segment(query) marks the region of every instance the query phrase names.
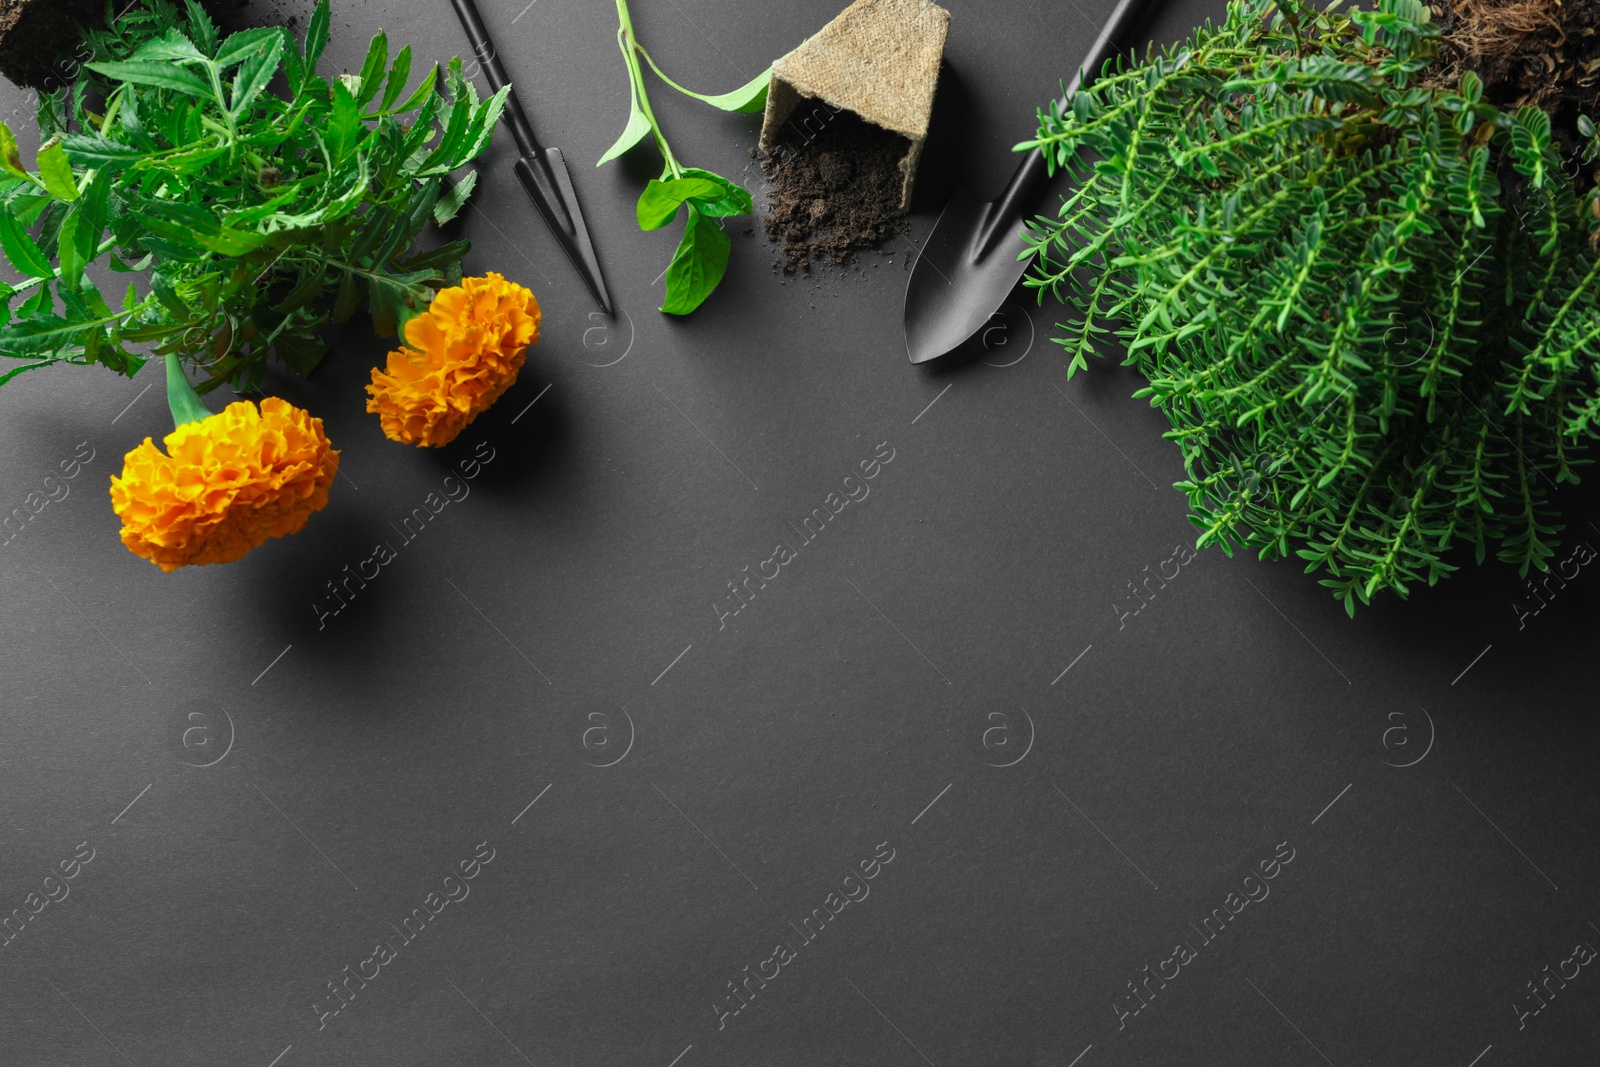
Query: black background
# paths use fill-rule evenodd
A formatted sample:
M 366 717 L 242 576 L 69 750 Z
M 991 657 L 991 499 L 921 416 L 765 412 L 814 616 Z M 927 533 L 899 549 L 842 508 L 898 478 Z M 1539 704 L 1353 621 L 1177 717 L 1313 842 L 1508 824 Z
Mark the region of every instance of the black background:
M 953 1 L 946 70 L 911 235 L 855 269 L 784 279 L 765 240 L 736 226 L 728 280 L 692 319 L 656 313 L 675 232 L 638 233 L 631 203 L 658 165 L 649 147 L 595 171 L 627 113 L 613 7 L 598 0 L 492 0 L 482 10 L 542 139 L 565 150 L 621 314 L 606 324 L 511 175 L 511 139 L 495 139 L 473 207 L 453 229 L 473 240 L 469 271 L 499 270 L 537 292 L 545 331 L 513 391 L 439 454 L 387 442 L 361 388 L 386 349 L 358 319 L 314 378 L 268 385 L 323 418 L 343 460 L 330 505 L 301 533 L 230 564 L 165 574 L 121 547 L 105 486 L 127 450 L 170 429 L 157 364 L 130 380 L 71 367 L 30 373 L 0 390 L 0 510 L 17 506 L 84 441 L 94 459 L 0 554 L 5 610 L 0 915 L 23 903 L 83 841 L 95 857 L 0 953 L 0 1064 L 186 1064 L 897 1065 L 1594 1063 L 1600 976 L 1589 966 L 1518 1027 L 1528 983 L 1599 937 L 1593 666 L 1598 579 L 1588 568 L 1519 620 L 1516 572 L 1493 562 L 1349 618 L 1299 566 L 1200 552 L 1135 616 L 1129 590 L 1191 541 L 1177 455 L 1129 371 L 1106 361 L 1068 384 L 1052 307 L 1016 307 L 982 353 L 920 369 L 906 364 L 899 317 L 908 261 L 954 180 L 995 196 L 1041 103 L 1082 54 L 1109 4 Z M 669 74 L 707 92 L 740 85 L 835 14 L 830 3 L 636 0 L 637 31 Z M 435 60 L 467 49 L 447 3 L 339 1 L 323 74 L 355 69 L 377 28 Z M 720 114 L 652 85 L 656 109 L 680 158 L 757 188 L 756 117 Z M 339 1015 L 326 984 L 353 969 L 483 841 L 495 858 Z M 495 458 L 410 544 L 392 528 L 482 442 Z M 811 944 L 793 928 L 884 843 L 895 857 Z M 1281 846 L 1295 857 L 1210 945 L 1192 929 Z M 810 545 L 791 530 L 881 447 L 894 458 Z M 399 557 L 320 629 L 313 602 L 384 540 Z M 721 630 L 715 605 L 782 540 L 798 557 Z M 1182 940 L 1198 957 L 1119 1028 L 1118 998 Z M 782 941 L 798 957 L 719 1029 L 718 1003 Z M 1568 493 L 1568 542 L 1600 543 L 1592 497 Z M 0 102 L 31 160 L 33 105 L 9 85 Z M 1162 41 L 1220 9 L 1179 3 L 1160 17 Z M 251 22 L 307 17 L 304 0 L 253 4 Z

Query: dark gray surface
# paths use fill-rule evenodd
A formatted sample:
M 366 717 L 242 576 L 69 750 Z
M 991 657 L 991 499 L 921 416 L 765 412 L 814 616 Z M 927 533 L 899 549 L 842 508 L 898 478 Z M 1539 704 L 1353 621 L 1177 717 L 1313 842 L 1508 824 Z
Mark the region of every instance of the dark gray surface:
M 71 368 L 31 373 L 0 391 L 0 494 L 9 510 L 87 440 L 94 459 L 0 556 L 6 602 L 4 715 L 0 717 L 0 906 L 19 909 L 84 841 L 94 857 L 0 954 L 0 1063 L 36 1065 L 365 1064 L 707 1065 L 1556 1064 L 1595 1062 L 1600 973 L 1585 965 L 1536 1016 L 1525 985 L 1599 939 L 1593 666 L 1598 578 L 1586 567 L 1518 630 L 1516 574 L 1493 564 L 1348 619 L 1310 576 L 1213 551 L 1164 564 L 1190 537 L 1176 456 L 1126 370 L 1103 364 L 1070 385 L 1044 308 L 989 360 L 908 368 L 898 327 L 905 252 L 847 273 L 783 283 L 761 238 L 738 235 L 724 288 L 690 321 L 655 313 L 672 236 L 636 232 L 630 204 L 652 160 L 592 170 L 626 114 L 610 4 L 518 0 L 484 7 L 542 138 L 566 151 L 625 323 L 608 334 L 509 172 L 510 143 L 497 143 L 463 232 L 476 243 L 468 268 L 501 270 L 539 293 L 546 330 L 518 385 L 449 450 L 432 455 L 385 441 L 360 389 L 383 347 L 352 328 L 315 382 L 273 386 L 326 419 L 346 476 L 305 531 L 236 563 L 165 574 L 121 548 L 105 485 L 127 449 L 170 428 L 154 366 L 131 381 Z M 943 115 L 914 241 L 954 173 L 994 196 L 1032 122 L 1109 4 L 953 3 Z M 831 4 L 637 0 L 638 32 L 671 74 L 707 90 L 735 86 L 834 14 Z M 446 4 L 340 2 L 326 68 L 353 64 L 378 26 L 440 59 L 464 47 Z M 682 159 L 739 175 L 757 123 L 656 95 Z M 483 441 L 495 457 L 410 545 L 391 529 Z M 407 945 L 393 928 L 484 841 L 495 858 Z M 894 457 L 809 545 L 791 530 L 884 442 Z M 319 631 L 312 604 L 381 540 L 399 557 Z M 1194 929 L 1284 843 L 1294 856 L 1209 945 Z M 894 856 L 810 944 L 795 929 L 881 847 Z M 797 555 L 725 628 L 713 608 L 782 541 Z M 328 986 L 383 939 L 400 952 L 336 1017 Z M 795 958 L 719 1029 L 718 1004 L 782 942 Z M 1181 941 L 1196 955 L 1136 1016 L 1127 984 L 1159 969 Z M 1131 581 L 1179 573 L 1119 629 Z M 1569 534 L 1600 545 L 1594 504 L 1573 498 Z M 1163 37 L 1210 11 L 1194 5 L 1167 13 Z M 306 11 L 287 0 L 254 8 L 257 19 Z M 0 113 L 31 114 L 8 86 Z

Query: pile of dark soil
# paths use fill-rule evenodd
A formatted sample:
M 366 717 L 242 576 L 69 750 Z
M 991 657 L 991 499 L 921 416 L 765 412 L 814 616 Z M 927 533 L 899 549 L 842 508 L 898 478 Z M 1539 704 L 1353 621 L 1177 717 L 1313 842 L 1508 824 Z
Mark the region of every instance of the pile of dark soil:
M 1484 100 L 1510 112 L 1523 105 L 1537 106 L 1551 115 L 1553 132 L 1567 158 L 1574 156 L 1584 140 L 1577 132 L 1577 117 L 1583 113 L 1600 123 L 1600 0 L 1434 0 L 1431 10 L 1443 33 L 1439 58 L 1429 81 L 1454 87 L 1464 69 L 1474 71 L 1484 83 Z
M 103 14 L 103 5 L 95 0 L 0 0 L 0 74 L 20 85 L 38 88 L 52 88 L 51 79 L 58 83 L 64 80 L 55 67 L 57 60 L 70 54 L 77 39 L 77 26 Z
M 809 270 L 813 263 L 847 264 L 856 260 L 860 251 L 877 247 L 890 237 L 906 231 L 908 225 L 899 207 L 905 177 L 898 166 L 910 147 L 907 139 L 867 122 L 849 111 L 840 111 L 815 133 L 802 133 L 789 126 L 761 163 L 772 190 L 764 224 L 767 237 L 780 243 L 783 273 Z
M 0 74 L 18 85 L 49 91 L 74 81 L 78 72 L 73 57 L 79 45 L 78 26 L 101 24 L 106 10 L 104 0 L 0 0 Z M 201 0 L 202 4 L 215 16 L 239 6 L 239 0 Z M 117 10 L 126 7 L 124 0 L 118 0 Z

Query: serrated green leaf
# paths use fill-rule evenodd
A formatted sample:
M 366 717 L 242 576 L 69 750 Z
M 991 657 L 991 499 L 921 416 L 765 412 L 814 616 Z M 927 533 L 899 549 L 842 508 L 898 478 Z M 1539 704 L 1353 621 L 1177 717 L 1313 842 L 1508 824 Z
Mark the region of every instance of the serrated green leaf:
M 471 248 L 470 241 L 458 240 L 419 253 L 396 263 L 397 269 L 404 271 L 420 270 L 428 268 L 443 269 L 452 263 L 457 263 Z
M 439 67 L 436 62 L 410 96 L 394 110 L 394 114 L 406 114 L 422 106 L 425 100 L 437 99 L 437 85 L 439 74 Z
M 369 301 L 374 329 L 380 337 L 395 336 L 403 322 L 426 308 L 432 297 L 432 290 L 422 283 L 440 277 L 436 271 L 423 270 L 400 274 L 377 272 L 367 280 Z
M 404 89 L 409 75 L 412 59 L 412 48 L 406 44 L 396 57 L 387 77 L 383 94 L 379 107 L 380 111 L 388 111 L 399 98 Z
M 341 323 L 349 320 L 359 305 L 361 294 L 360 280 L 352 272 L 345 272 L 340 283 L 331 316 L 334 323 Z
M 65 345 L 75 343 L 88 327 L 83 322 L 72 322 L 53 314 L 46 314 L 17 319 L 0 329 L 0 351 L 6 351 L 32 354 L 53 351 Z
M 14 367 L 0 374 L 0 386 L 28 370 L 49 366 L 59 360 L 53 359 L 44 359 Z M 0 355 L 9 355 L 11 354 L 0 351 Z
M 134 61 L 204 61 L 206 57 L 187 36 L 174 27 L 163 35 L 147 41 L 134 50 L 129 58 Z
M 220 70 L 233 66 L 261 48 L 275 40 L 283 47 L 293 48 L 293 43 L 284 29 L 277 26 L 267 26 L 241 30 L 230 35 L 221 43 L 214 61 Z
M 439 197 L 432 210 L 432 216 L 436 224 L 443 226 L 454 218 L 465 205 L 476 185 L 478 175 L 476 171 L 470 171 L 464 178 L 453 185 Z
M 256 51 L 248 54 L 240 65 L 232 86 L 230 101 L 230 112 L 237 121 L 275 75 L 280 67 L 284 52 L 283 36 L 278 35 Z
M 194 33 L 196 46 L 207 56 L 214 55 L 218 46 L 219 34 L 215 24 L 206 10 L 197 0 L 185 0 L 189 24 Z
M 353 149 L 360 134 L 364 128 L 359 107 L 354 97 L 342 81 L 337 80 L 332 83 L 332 108 L 327 127 L 325 142 L 335 167 L 342 163 Z
M 356 100 L 363 107 L 376 97 L 383 85 L 382 77 L 388 64 L 388 41 L 385 32 L 381 30 L 373 37 L 359 74 L 359 90 L 356 94 Z
M 314 74 L 317 63 L 328 43 L 331 14 L 328 0 L 319 0 L 308 22 L 305 40 L 305 64 L 308 74 Z
M 451 169 L 456 169 L 478 158 L 487 147 L 494 131 L 497 127 L 506 101 L 511 91 L 511 85 L 503 87 L 477 108 L 462 144 L 458 148 L 453 157 Z
M 146 153 L 132 145 L 98 136 L 82 134 L 67 134 L 62 137 L 60 142 L 70 160 L 86 167 L 118 167 L 125 166 L 144 157 Z
M 197 74 L 185 68 L 162 62 L 118 62 L 105 61 L 86 64 L 88 68 L 110 79 L 136 85 L 141 85 L 170 90 L 201 99 L 212 98 L 212 91 L 209 83 Z
M 321 262 L 303 275 L 292 290 L 278 306 L 277 310 L 286 315 L 309 305 L 322 295 L 326 287 L 327 263 Z
M 329 350 L 326 342 L 312 334 L 285 332 L 278 335 L 273 342 L 273 349 L 291 370 L 305 377 L 315 370 Z

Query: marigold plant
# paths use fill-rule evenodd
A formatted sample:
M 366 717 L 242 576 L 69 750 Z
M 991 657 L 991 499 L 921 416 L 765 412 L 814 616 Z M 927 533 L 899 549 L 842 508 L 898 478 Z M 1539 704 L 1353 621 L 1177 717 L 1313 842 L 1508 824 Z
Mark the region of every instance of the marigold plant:
M 525 349 L 538 340 L 542 312 L 532 291 L 491 271 L 485 276 L 464 279 L 461 285 L 442 290 L 426 311 L 405 324 L 406 346 L 389 353 L 386 369 L 373 368 L 367 411 L 378 414 L 385 434 L 395 441 L 427 447 L 445 446 L 514 383 L 525 360 Z
M 113 507 L 123 522 L 121 539 L 130 550 L 170 573 L 181 566 L 233 562 L 268 540 L 298 532 L 313 513 L 325 507 L 340 458 L 325 435 L 321 420 L 281 399 L 268 396 L 258 407 L 248 400 L 231 403 L 223 412 L 184 422 L 164 437 L 165 453 L 148 439 L 126 455 L 122 476 L 110 479 Z M 173 399 L 175 412 L 182 401 L 192 399 L 189 415 L 205 414 L 191 390 L 186 398 Z

